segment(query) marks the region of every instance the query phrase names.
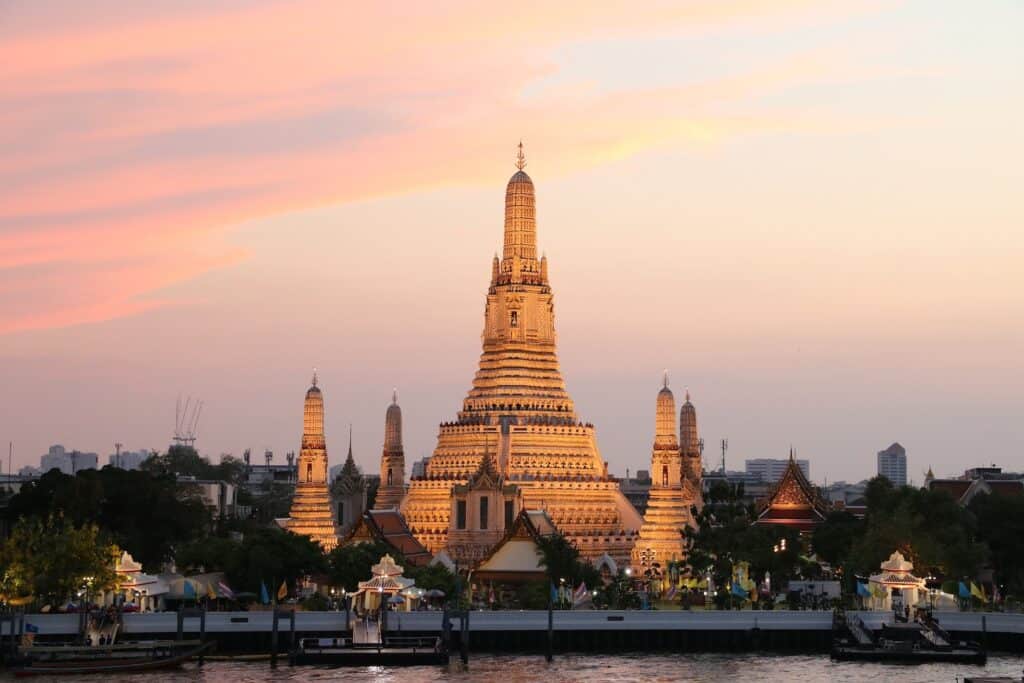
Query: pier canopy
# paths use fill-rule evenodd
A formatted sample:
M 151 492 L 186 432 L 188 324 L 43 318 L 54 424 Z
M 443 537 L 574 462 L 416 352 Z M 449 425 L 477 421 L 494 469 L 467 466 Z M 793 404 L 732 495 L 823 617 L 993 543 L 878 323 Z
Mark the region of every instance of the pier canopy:
M 921 597 L 927 594 L 925 580 L 913 574 L 913 564 L 898 551 L 894 551 L 889 558 L 880 565 L 880 573 L 869 577 L 870 604 L 872 609 L 881 610 L 888 610 L 916 605 Z
M 382 605 L 395 604 L 402 604 L 407 612 L 411 607 L 411 603 L 421 597 L 422 593 L 414 586 L 415 580 L 403 576 L 404 570 L 401 566 L 397 565 L 390 554 L 385 554 L 378 563 L 371 568 L 372 576 L 369 580 L 359 582 L 358 589 L 354 597 L 354 602 L 361 601 L 362 606 L 369 610 L 378 610 Z M 396 596 L 398 600 L 391 602 Z

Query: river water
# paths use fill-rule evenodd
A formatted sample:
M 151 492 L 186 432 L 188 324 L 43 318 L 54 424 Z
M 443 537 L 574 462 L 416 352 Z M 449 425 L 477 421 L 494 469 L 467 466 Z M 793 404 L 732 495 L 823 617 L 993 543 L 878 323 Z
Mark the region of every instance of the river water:
M 191 664 L 178 671 L 145 675 L 104 677 L 104 682 L 129 683 L 151 683 L 167 681 L 171 683 L 250 683 L 328 681 L 419 683 L 437 681 L 452 681 L 460 683 L 513 683 L 541 681 L 545 683 L 596 683 L 607 682 L 698 681 L 703 682 L 742 681 L 749 682 L 794 681 L 809 683 L 840 681 L 877 681 L 904 683 L 963 680 L 963 676 L 996 675 L 1021 677 L 1024 656 L 990 656 L 986 667 L 943 664 L 925 665 L 887 665 L 832 662 L 828 656 L 691 654 L 687 655 L 604 655 L 584 654 L 556 656 L 552 664 L 545 663 L 543 656 L 473 654 L 467 671 L 455 664 L 448 668 L 437 667 L 330 669 L 281 665 L 274 671 L 267 662 L 255 663 L 212 661 L 201 667 Z

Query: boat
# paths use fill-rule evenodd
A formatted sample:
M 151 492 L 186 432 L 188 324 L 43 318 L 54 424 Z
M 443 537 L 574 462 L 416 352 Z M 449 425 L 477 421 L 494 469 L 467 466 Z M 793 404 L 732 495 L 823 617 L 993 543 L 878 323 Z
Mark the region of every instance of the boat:
M 955 640 L 932 620 L 884 624 L 878 635 L 867 629 L 858 616 L 842 617 L 835 621 L 831 658 L 841 661 L 860 661 L 906 663 L 930 663 L 939 662 L 984 665 L 987 659 L 986 650 L 976 642 Z
M 301 638 L 296 649 L 290 653 L 289 661 L 293 665 L 313 665 L 335 667 L 358 666 L 408 666 L 443 665 L 449 662 L 449 654 L 440 637 L 386 637 L 382 643 L 354 643 L 351 638 Z
M 197 640 L 163 640 L 157 641 L 100 646 L 32 646 L 21 649 L 18 658 L 10 662 L 10 670 L 16 677 L 130 673 L 174 668 L 211 650 L 216 643 Z

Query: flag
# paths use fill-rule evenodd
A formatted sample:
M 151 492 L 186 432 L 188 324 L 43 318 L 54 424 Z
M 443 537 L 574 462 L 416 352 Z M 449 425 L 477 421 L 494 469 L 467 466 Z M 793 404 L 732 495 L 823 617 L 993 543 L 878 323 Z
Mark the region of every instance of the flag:
M 591 596 L 584 581 L 581 584 L 573 591 L 572 598 L 574 608 L 581 606 L 591 599 Z
M 665 599 L 672 600 L 675 596 L 677 592 L 677 587 L 673 585 L 668 590 L 665 595 Z
M 183 579 L 184 584 L 183 589 L 183 594 L 185 599 L 196 599 L 196 592 L 194 587 L 189 579 Z
M 224 581 L 220 581 L 217 585 L 218 590 L 222 596 L 228 599 L 233 599 L 234 597 L 233 591 L 230 588 Z
M 261 581 L 260 592 L 260 599 L 262 604 L 268 604 L 271 602 L 267 588 L 265 582 Z
M 872 594 L 867 585 L 859 581 L 857 583 L 857 595 L 863 597 L 871 597 Z
M 278 600 L 284 600 L 288 595 L 288 588 L 286 582 L 287 581 L 283 581 L 277 593 Z
M 207 589 L 206 594 L 207 598 L 213 600 L 217 599 L 217 594 L 213 586 L 213 582 L 207 583 Z
M 966 599 L 971 597 L 971 592 L 967 585 L 962 581 L 960 581 L 958 587 L 958 594 L 960 598 Z
M 731 586 L 731 590 L 732 594 L 738 597 L 745 599 L 748 597 L 748 593 L 737 582 L 733 582 Z
M 970 592 L 972 596 L 977 598 L 983 603 L 987 603 L 988 600 L 983 590 L 980 588 L 972 581 L 970 584 Z
M 558 602 L 558 593 L 552 581 L 550 585 L 550 601 L 552 604 Z

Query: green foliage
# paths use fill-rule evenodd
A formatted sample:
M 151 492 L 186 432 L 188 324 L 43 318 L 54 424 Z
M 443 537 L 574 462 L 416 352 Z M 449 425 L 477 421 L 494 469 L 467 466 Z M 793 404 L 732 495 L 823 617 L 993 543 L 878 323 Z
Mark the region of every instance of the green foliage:
M 438 589 L 445 593 L 446 598 L 453 596 L 457 589 L 457 577 L 444 566 L 440 564 L 431 566 L 417 567 L 405 566 L 404 575 L 414 579 L 416 586 L 425 590 Z
M 717 484 L 708 492 L 703 509 L 695 515 L 696 528 L 687 528 L 684 533 L 688 548 L 688 562 L 694 575 L 704 577 L 710 572 L 721 596 L 731 580 L 734 564 L 745 561 L 750 563 L 751 578 L 760 582 L 767 571 L 771 572 L 773 585 L 778 586 L 792 577 L 802 575 L 808 568 L 800 563 L 799 557 L 803 548 L 798 531 L 786 527 L 752 525 L 756 518 L 753 508 L 742 501 L 743 488 Z M 784 539 L 786 550 L 774 550 Z
M 564 578 L 565 583 L 573 587 L 578 586 L 581 581 L 586 583 L 590 587 L 596 586 L 600 581 L 600 574 L 591 564 L 579 560 L 580 553 L 573 543 L 561 534 L 556 534 L 549 536 L 541 537 L 538 542 L 538 548 L 541 555 L 541 563 L 545 568 L 549 581 L 557 587 Z
M 836 511 L 829 514 L 824 523 L 818 526 L 815 530 L 812 537 L 812 545 L 817 556 L 835 567 L 841 566 L 846 563 L 858 538 L 864 533 L 865 523 L 846 511 Z
M 1024 496 L 982 495 L 975 496 L 968 509 L 976 518 L 978 539 L 987 544 L 991 554 L 991 562 L 997 582 L 1005 585 L 1005 594 L 1024 597 Z
M 124 470 L 108 467 L 101 470 L 81 470 L 73 477 L 52 469 L 37 481 L 25 484 L 9 502 L 8 517 L 13 520 L 33 518 L 42 519 L 59 515 L 75 526 L 96 524 L 120 547 L 127 550 L 150 571 L 158 571 L 162 563 L 173 558 L 176 547 L 203 534 L 209 526 L 209 514 L 201 501 L 182 496 L 173 477 L 155 476 L 149 472 Z
M 206 458 L 201 456 L 192 446 L 176 445 L 169 447 L 168 452 L 161 455 L 155 453 L 141 464 L 141 469 L 156 475 L 189 476 L 200 479 L 225 481 L 239 486 L 245 479 L 246 467 L 243 461 L 232 456 L 224 456 L 219 464 L 214 465 Z
M 32 595 L 52 603 L 62 603 L 84 587 L 91 593 L 112 588 L 118 583 L 114 565 L 119 552 L 117 547 L 102 538 L 99 528 L 94 523 L 77 527 L 68 520 L 52 516 L 44 519 L 36 518 L 23 519 L 15 525 L 10 536 L 0 547 L 0 565 L 3 569 L 0 579 L 0 591 L 6 600 Z
M 378 562 L 384 554 L 391 554 L 397 564 L 405 566 L 404 559 L 389 546 L 380 542 L 372 543 L 359 543 L 340 546 L 331 551 L 327 557 L 327 568 L 329 580 L 332 586 L 340 587 L 350 592 L 358 590 L 358 583 L 369 579 L 371 575 L 371 567 Z
M 960 506 L 947 492 L 904 487 L 894 488 L 885 478 L 876 478 L 869 482 L 865 496 L 868 506 L 863 532 L 852 545 L 849 560 L 850 568 L 860 575 L 876 571 L 880 563 L 897 549 L 912 561 L 918 574 L 935 573 L 946 576 L 973 576 L 986 558 L 987 548 L 976 540 L 976 521 L 974 515 Z

